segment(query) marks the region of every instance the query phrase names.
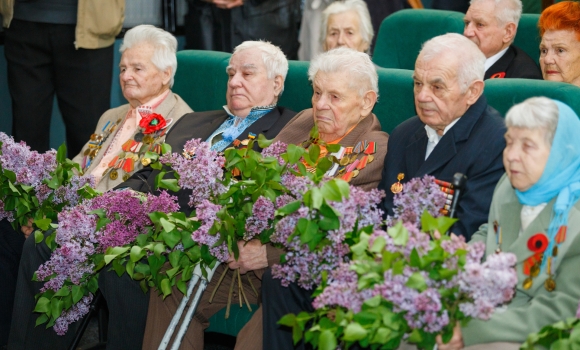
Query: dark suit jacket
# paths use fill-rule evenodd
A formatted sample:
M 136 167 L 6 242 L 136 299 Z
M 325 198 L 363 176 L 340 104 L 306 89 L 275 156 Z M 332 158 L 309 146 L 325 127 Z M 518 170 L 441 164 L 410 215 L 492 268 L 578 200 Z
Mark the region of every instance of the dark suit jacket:
M 504 122 L 499 113 L 487 104 L 486 98 L 482 95 L 478 100 L 441 139 L 426 161 L 425 156 L 428 139 L 424 128 L 425 124 L 416 116 L 404 122 L 394 129 L 389 138 L 387 154 L 385 158 L 381 182 L 378 187 L 387 193 L 382 203 L 383 208 L 389 215 L 393 215 L 393 194 L 390 189 L 391 185 L 397 181 L 397 174 L 402 173 L 406 176 L 402 182 L 429 174 L 441 180 L 450 182 L 457 171 L 467 176 L 467 183 L 458 203 L 457 216 L 459 220 L 452 229 L 454 233 L 464 235 L 468 240 L 482 223 L 487 222 L 494 187 L 503 173 L 502 153 L 505 146 L 504 134 L 505 130 Z
M 227 113 L 223 110 L 217 110 L 215 111 L 190 113 L 183 116 L 173 127 L 166 137 L 165 142 L 171 145 L 173 152 L 181 152 L 186 142 L 194 138 L 201 138 L 204 142 L 227 118 Z M 256 135 L 263 134 L 269 139 L 273 139 L 282 129 L 297 113 L 283 107 L 276 107 L 270 112 L 259 119 L 241 134 L 240 137 L 245 137 L 250 131 Z M 159 171 L 154 170 L 150 167 L 146 167 L 135 174 L 125 182 L 119 185 L 118 188 L 128 187 L 134 190 L 147 193 L 152 192 L 155 187 L 155 179 Z M 182 190 L 177 193 L 181 210 L 183 210 L 188 216 L 192 209 L 188 206 L 190 190 Z
M 496 62 L 485 72 L 484 79 L 490 79 L 495 74 L 504 72 L 505 74 L 504 78 L 516 78 L 539 79 L 543 79 L 538 63 L 533 61 L 531 57 L 522 50 L 513 45 L 511 45 L 503 56 Z

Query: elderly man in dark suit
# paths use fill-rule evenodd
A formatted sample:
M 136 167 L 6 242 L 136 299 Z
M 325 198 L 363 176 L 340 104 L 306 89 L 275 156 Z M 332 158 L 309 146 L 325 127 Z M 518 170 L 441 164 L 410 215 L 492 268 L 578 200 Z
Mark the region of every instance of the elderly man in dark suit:
M 454 174 L 460 172 L 467 176 L 467 181 L 458 205 L 457 216 L 459 220 L 452 229 L 454 233 L 465 236 L 467 240 L 487 218 L 494 187 L 503 173 L 502 152 L 505 146 L 505 126 L 500 114 L 488 105 L 483 92 L 484 84 L 483 79 L 485 58 L 473 43 L 459 34 L 446 34 L 432 39 L 425 44 L 417 59 L 413 76 L 415 104 L 418 115 L 400 124 L 390 135 L 380 186 L 386 193 L 382 206 L 386 213 L 392 215 L 394 193 L 390 188 L 403 176 L 402 182 L 428 174 L 444 181 L 451 181 Z M 460 59 L 456 52 L 463 52 Z
M 537 64 L 523 51 L 512 44 L 515 37 L 522 10 L 521 0 L 473 0 L 464 18 L 464 35 L 476 44 L 486 57 L 484 79 L 497 78 L 518 78 L 543 79 Z
M 212 144 L 212 149 L 222 151 L 229 147 L 235 139 L 247 139 L 250 133 L 257 135 L 261 133 L 272 140 L 297 113 L 276 105 L 283 90 L 284 82 L 288 69 L 288 63 L 281 49 L 267 42 L 255 41 L 247 41 L 236 47 L 226 70 L 229 77 L 226 95 L 227 105 L 221 110 L 186 114 L 175 124 L 171 132 L 167 133 L 166 142 L 176 151 L 182 150 L 186 142 L 194 138 L 200 138 Z M 125 274 L 119 278 L 114 271 L 100 273 L 99 286 L 107 302 L 110 315 L 107 349 L 139 349 L 151 347 L 150 342 L 143 342 L 151 292 L 144 295 L 138 282 L 131 279 Z M 156 177 L 159 172 L 148 167 L 135 174 L 117 188 L 129 188 L 142 192 L 153 192 Z M 192 211 L 188 204 L 190 191 L 182 190 L 177 193 L 181 210 L 188 214 Z M 246 252 L 252 249 L 262 250 L 260 241 L 252 241 L 245 248 Z M 251 304 L 257 302 L 252 293 L 247 292 Z M 196 340 L 203 346 L 203 330 Z M 242 258 L 244 254 L 240 253 L 239 263 L 244 263 Z M 156 292 L 152 292 L 151 299 L 157 298 Z M 254 279 L 254 284 L 259 287 L 259 280 Z M 172 298 L 182 294 L 176 291 Z M 165 329 L 160 329 L 161 335 Z M 170 303 L 169 297 L 165 302 Z

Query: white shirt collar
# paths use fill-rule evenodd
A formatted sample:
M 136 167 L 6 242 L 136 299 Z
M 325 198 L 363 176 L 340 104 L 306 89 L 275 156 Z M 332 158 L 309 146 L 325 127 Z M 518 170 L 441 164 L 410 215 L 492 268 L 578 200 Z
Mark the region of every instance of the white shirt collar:
M 503 50 L 492 56 L 486 59 L 484 67 L 486 71 L 502 57 L 506 53 L 509 48 L 509 46 Z
M 436 130 L 431 127 L 427 125 L 425 125 L 425 129 L 427 134 L 428 140 L 427 148 L 426 150 L 425 159 L 427 159 L 435 147 L 443 136 L 439 136 L 436 131 Z M 444 135 L 462 118 L 457 118 L 444 128 L 443 135 Z

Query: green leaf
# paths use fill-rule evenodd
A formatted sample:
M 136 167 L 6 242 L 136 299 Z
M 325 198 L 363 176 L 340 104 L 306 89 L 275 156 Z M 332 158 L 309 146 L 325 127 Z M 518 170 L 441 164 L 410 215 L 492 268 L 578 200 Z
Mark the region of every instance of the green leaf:
M 308 149 L 308 154 L 311 160 L 315 163 L 316 163 L 320 155 L 320 146 L 316 145 L 317 144 L 312 144 Z
M 177 192 L 181 189 L 180 188 L 178 184 L 178 180 L 176 179 L 161 179 L 159 182 L 159 188 L 164 188 L 169 190 L 173 192 Z
M 351 323 L 346 327 L 344 331 L 344 335 L 343 339 L 346 341 L 356 341 L 360 340 L 364 338 L 368 335 L 368 331 L 363 328 L 360 324 L 355 322 L 356 323 Z
M 403 223 L 399 221 L 393 226 L 387 229 L 387 233 L 393 238 L 393 242 L 395 245 L 404 246 L 407 244 L 409 236 L 407 229 L 401 224 Z
M 377 236 L 369 250 L 374 253 L 379 253 L 385 248 L 386 244 L 386 240 L 385 238 L 381 236 Z
M 406 284 L 407 287 L 412 288 L 421 292 L 428 288 L 425 279 L 420 273 L 421 272 L 414 272 L 409 278 Z
M 51 301 L 51 306 L 50 304 L 51 310 L 51 316 L 54 318 L 59 318 L 62 313 L 64 305 L 63 304 L 62 300 L 53 298 Z
M 83 297 L 84 295 L 84 293 L 81 287 L 77 285 L 73 285 L 72 288 L 72 299 L 74 304 L 78 303 Z
M 257 138 L 257 141 L 260 148 L 265 148 L 269 146 L 273 143 L 274 139 L 268 140 L 263 134 L 259 134 Z
M 324 350 L 336 350 L 337 346 L 337 340 L 335 335 L 331 330 L 325 329 L 327 330 L 323 330 L 320 334 L 319 341 L 319 349 Z
M 449 229 L 457 220 L 443 216 L 435 218 L 429 214 L 426 209 L 421 216 L 421 222 L 422 230 L 426 232 L 433 232 L 436 230 L 440 232 L 441 234 L 445 234 Z
M 415 248 L 413 248 L 410 255 L 410 266 L 413 267 L 420 268 L 422 265 L 421 258 Z
M 418 343 L 422 341 L 422 337 L 418 329 L 414 329 L 410 334 L 408 341 L 412 343 Z
M 57 153 L 56 158 L 57 162 L 61 163 L 65 162 L 66 158 L 67 149 L 65 144 L 64 143 L 60 145 L 57 151 Z
M 33 311 L 35 312 L 42 313 L 46 313 L 50 312 L 50 301 L 48 298 L 44 297 L 40 297 L 37 302 L 35 307 Z
M 160 217 L 160 222 L 163 228 L 166 232 L 170 232 L 174 230 L 175 228 L 175 224 L 172 223 L 166 219 L 162 217 L 161 219 Z
M 162 154 L 172 153 L 172 148 L 170 144 L 164 143 L 162 143 L 161 146 Z
M 56 292 L 54 296 L 57 297 L 64 297 L 69 295 L 71 291 L 67 286 L 63 286 Z
M 301 205 L 301 201 L 293 201 L 280 208 L 276 210 L 276 215 L 288 215 L 293 213 L 299 209 Z
M 35 231 L 34 234 L 35 243 L 37 244 L 42 242 L 44 238 L 44 235 L 39 231 Z
M 328 201 L 334 201 L 338 202 L 342 200 L 342 196 L 341 191 L 339 187 L 336 182 L 337 181 L 329 181 L 324 184 L 321 189 L 322 194 L 324 198 Z
M 290 164 L 294 164 L 298 162 L 304 153 L 306 151 L 301 147 L 293 144 L 289 144 L 287 150 L 286 154 L 288 155 L 288 161 Z
M 276 323 L 282 325 L 289 327 L 293 327 L 296 323 L 296 316 L 293 314 L 286 314 Z
M 95 231 L 100 231 L 101 229 L 102 228 L 107 225 L 107 224 L 112 222 L 113 221 L 105 217 L 102 217 L 98 219 Z
M 316 187 L 312 187 L 306 194 L 310 193 L 311 205 L 311 207 L 315 209 L 319 209 L 321 206 L 323 202 L 323 197 L 322 193 L 320 189 Z
M 38 326 L 48 321 L 48 319 L 49 319 L 47 315 L 43 313 L 36 319 L 36 323 L 35 326 Z
M 164 298 L 171 294 L 171 287 L 170 280 L 167 278 L 163 278 L 161 281 L 160 286 L 160 290 L 162 291 Z
M 364 304 L 369 306 L 373 308 L 375 308 L 379 306 L 381 302 L 381 296 L 379 295 L 377 295 L 369 299 L 365 300 Z
M 136 246 L 132 246 L 130 252 L 130 260 L 133 262 L 138 262 L 146 253 L 147 252 L 143 251 L 141 247 L 134 245 Z
M 35 219 L 34 222 L 35 225 L 44 231 L 48 230 L 50 227 L 50 223 L 53 221 L 49 218 L 46 218 L 42 219 Z

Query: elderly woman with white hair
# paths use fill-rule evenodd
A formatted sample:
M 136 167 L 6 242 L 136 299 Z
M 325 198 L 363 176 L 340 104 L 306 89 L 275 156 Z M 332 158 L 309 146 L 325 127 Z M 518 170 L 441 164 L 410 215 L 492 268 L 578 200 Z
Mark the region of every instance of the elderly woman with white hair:
M 388 135 L 381 130 L 380 122 L 372 112 L 378 97 L 378 78 L 375 68 L 368 55 L 348 48 L 338 48 L 319 55 L 311 63 L 308 74 L 313 86 L 312 107 L 297 114 L 278 135 L 275 140 L 290 144 L 298 144 L 308 140 L 311 127 L 317 126 L 322 140 L 330 144 L 339 144 L 344 147 L 350 147 L 356 159 L 364 158 L 365 152 L 373 155 L 374 161 L 366 164 L 355 177 L 346 177 L 342 174 L 336 175 L 350 181 L 352 185 L 368 190 L 376 188 L 381 178 L 381 171 L 387 150 Z M 285 314 L 291 311 L 287 307 L 298 298 L 308 305 L 312 291 L 303 289 L 296 284 L 292 284 L 288 287 L 282 287 L 279 279 L 273 279 L 269 268 L 262 277 L 262 305 L 255 313 L 250 321 L 240 332 L 237 338 L 236 349 L 294 349 L 291 332 L 281 331 L 276 322 Z M 267 246 L 268 267 L 279 262 L 282 250 Z
M 320 38 L 320 43 L 324 52 L 339 47 L 347 47 L 362 52 L 369 53 L 370 47 L 374 33 L 372 24 L 368 8 L 366 4 L 363 0 L 347 0 L 334 2 L 323 11 Z
M 471 242 L 482 241 L 486 244 L 486 257 L 498 251 L 512 252 L 517 258 L 518 283 L 515 296 L 505 309 L 496 310 L 488 321 L 473 320 L 464 328 L 457 327 L 452 340 L 446 345 L 439 340 L 439 350 L 462 349 L 518 349 L 529 333 L 538 332 L 542 327 L 574 316 L 580 299 L 580 274 L 576 271 L 580 265 L 580 155 L 580 140 L 577 135 L 580 125 L 580 120 L 574 111 L 564 103 L 543 97 L 534 97 L 511 108 L 506 117 L 506 147 L 503 153 L 503 160 L 506 172 L 495 188 L 488 221 L 473 236 Z
M 173 35 L 163 30 L 150 25 L 140 25 L 126 32 L 121 49 L 122 55 L 120 63 L 120 83 L 123 94 L 129 103 L 107 111 L 101 116 L 94 132 L 81 151 L 73 160 L 81 165 L 82 171 L 95 177 L 97 190 L 106 191 L 118 185 L 143 167 L 142 160 L 147 149 L 153 149 L 164 141 L 166 132 L 186 113 L 192 112 L 191 108 L 177 95 L 170 90 L 177 67 L 176 51 L 178 42 Z M 5 245 L 0 245 L 0 255 L 6 268 L 6 259 L 12 256 L 19 258 L 12 264 L 17 270 L 11 274 L 19 279 L 6 275 L 6 269 L 0 269 L 0 278 L 3 282 L 3 290 L 15 290 L 13 297 L 14 310 L 8 345 L 12 349 L 67 349 L 74 336 L 74 330 L 69 332 L 64 336 L 58 336 L 51 328 L 35 327 L 37 315 L 32 312 L 35 306 L 35 295 L 42 286 L 41 282 L 32 282 L 32 276 L 39 266 L 50 258 L 51 251 L 44 243 L 36 244 L 33 236 L 25 239 L 33 230 L 32 226 L 22 228 L 24 235 L 11 229 L 10 225 L 3 221 L 0 225 L 0 233 L 5 240 L 8 235 L 19 241 L 20 245 L 12 250 L 21 249 L 22 258 Z M 125 151 L 122 146 L 128 143 L 136 145 L 146 140 L 147 147 Z M 1 303 L 7 307 L 2 313 L 10 313 L 12 309 L 12 300 Z

